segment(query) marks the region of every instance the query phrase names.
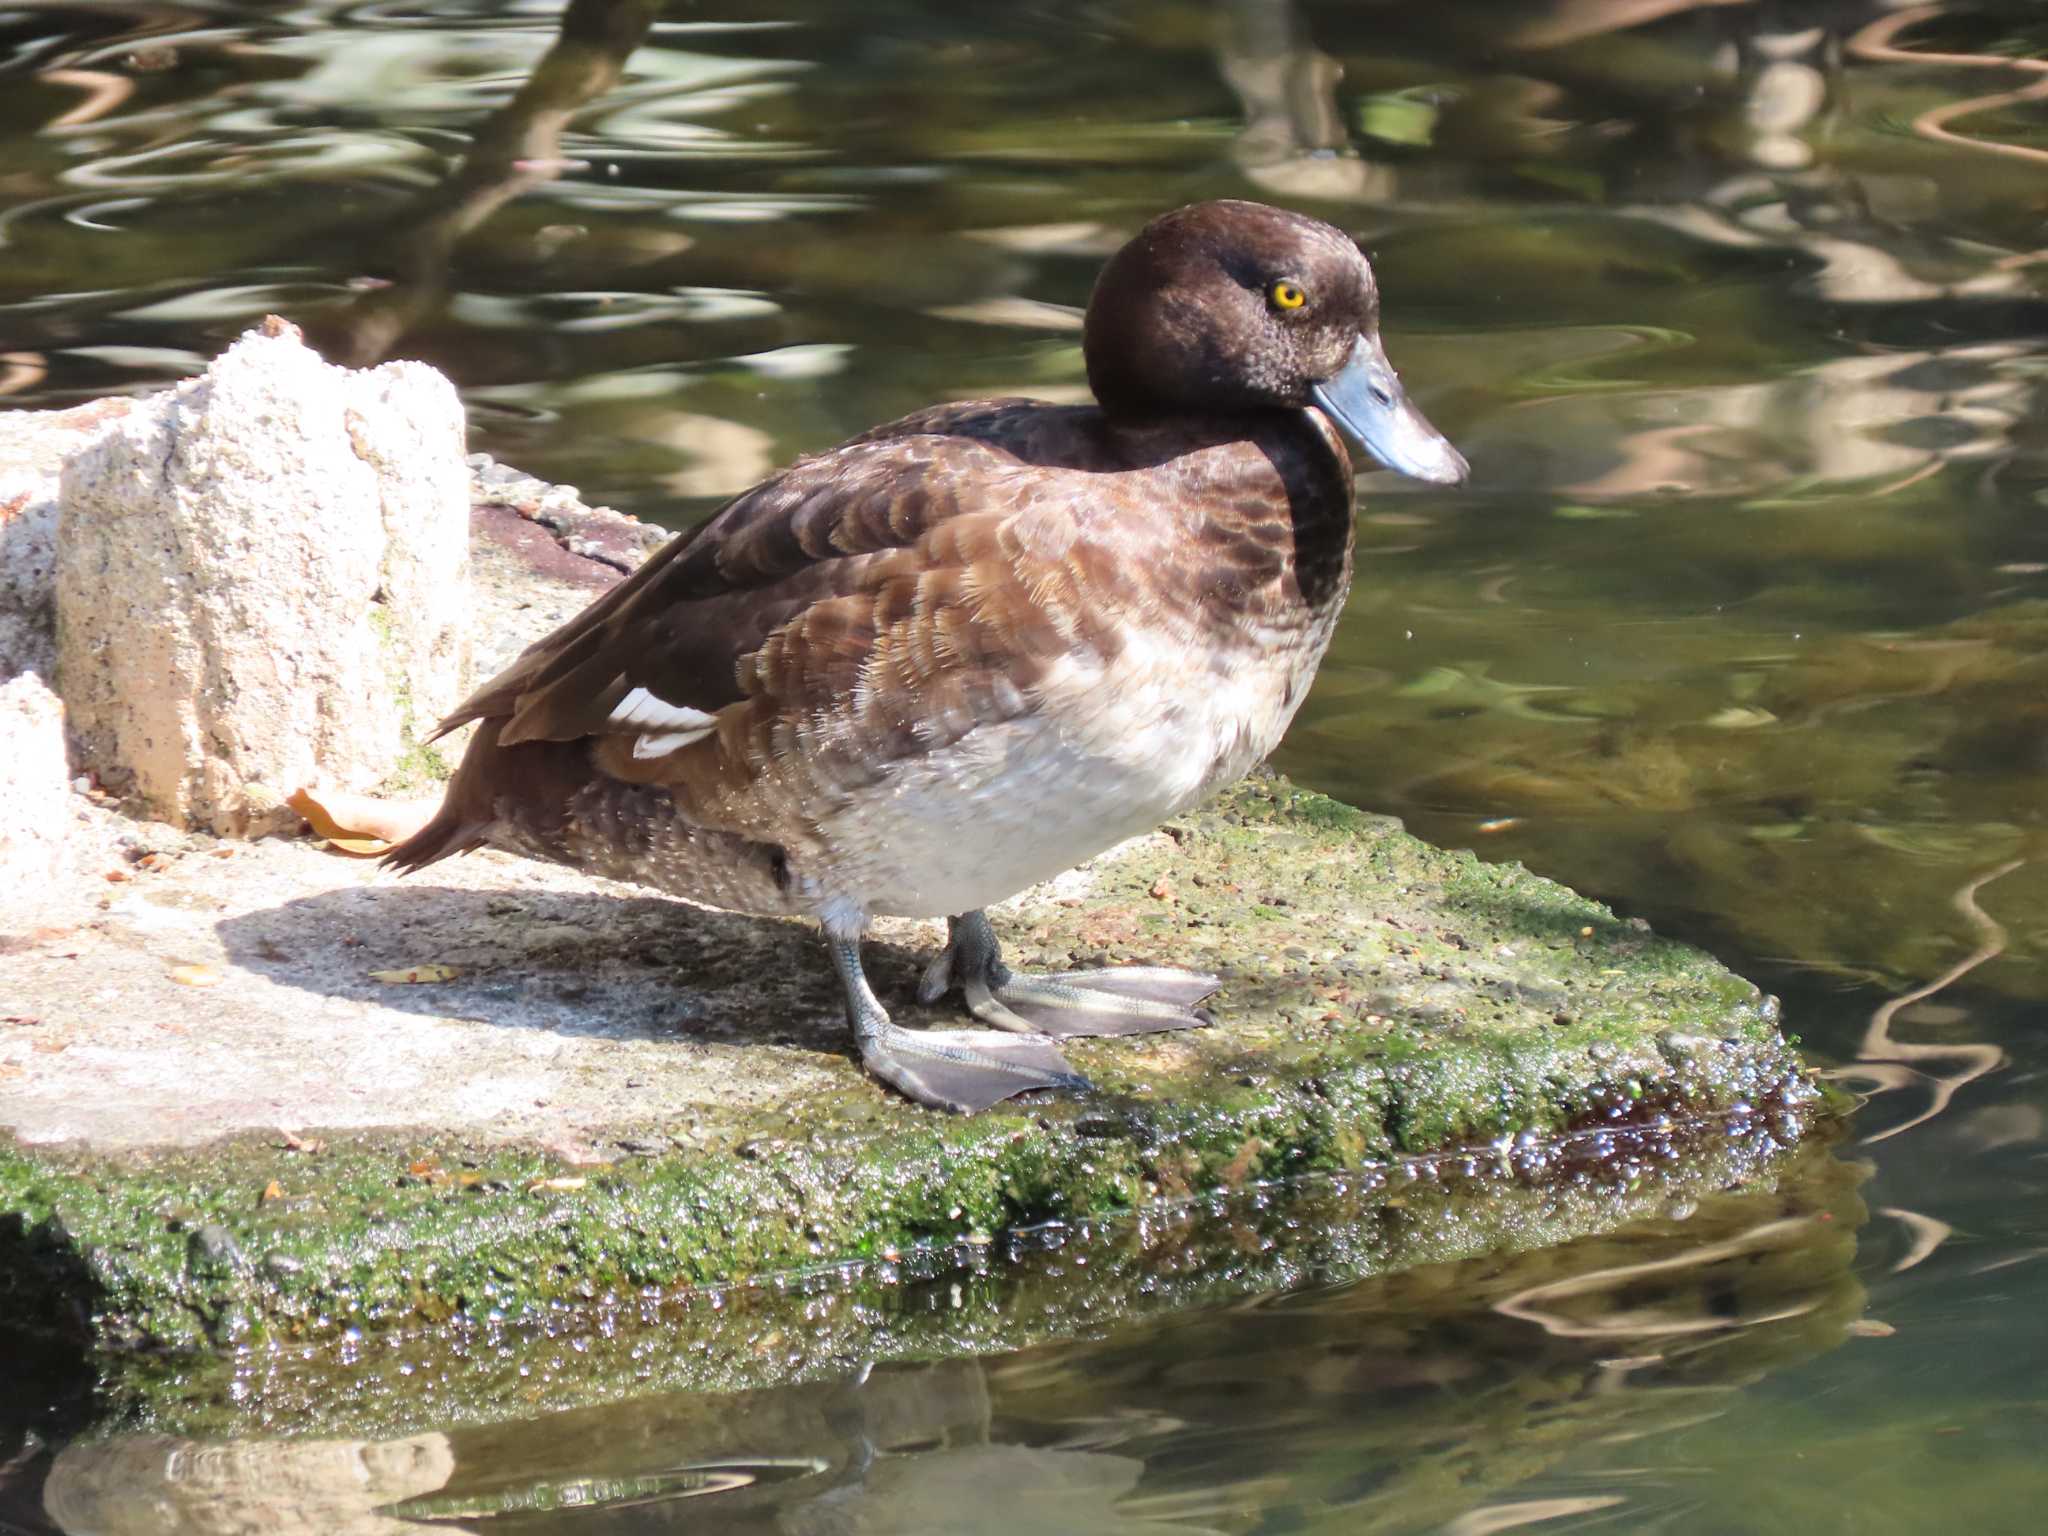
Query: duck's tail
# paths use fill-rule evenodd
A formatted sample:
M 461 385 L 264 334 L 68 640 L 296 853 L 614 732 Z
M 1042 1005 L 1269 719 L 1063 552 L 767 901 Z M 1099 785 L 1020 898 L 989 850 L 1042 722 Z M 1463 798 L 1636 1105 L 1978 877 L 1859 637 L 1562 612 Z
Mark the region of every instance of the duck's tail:
M 499 740 L 508 718 L 496 716 L 481 719 L 435 815 L 418 831 L 383 854 L 384 864 L 407 874 L 453 855 L 495 844 L 529 856 L 562 861 L 568 857 L 564 846 L 571 800 L 589 781 L 591 770 L 588 741 L 524 741 L 506 747 Z
M 493 717 L 482 721 L 446 791 L 438 811 L 423 827 L 382 854 L 381 863 L 402 873 L 413 873 L 443 858 L 485 847 L 489 829 L 495 818 L 496 776 L 489 768 L 502 755 L 496 741 L 504 720 Z

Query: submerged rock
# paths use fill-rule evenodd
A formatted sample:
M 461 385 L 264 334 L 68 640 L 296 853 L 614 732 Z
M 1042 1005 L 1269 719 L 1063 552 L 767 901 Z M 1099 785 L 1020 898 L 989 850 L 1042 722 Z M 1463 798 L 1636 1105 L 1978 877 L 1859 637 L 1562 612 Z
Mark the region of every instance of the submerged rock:
M 125 1536 L 171 1532 L 264 1532 L 271 1536 L 395 1536 L 437 1528 L 383 1515 L 383 1506 L 439 1491 L 453 1473 L 454 1456 L 444 1436 L 426 1433 L 397 1442 L 301 1441 L 282 1443 L 204 1444 L 155 1435 L 85 1446 L 55 1464 L 44 1488 L 44 1509 L 61 1530 Z

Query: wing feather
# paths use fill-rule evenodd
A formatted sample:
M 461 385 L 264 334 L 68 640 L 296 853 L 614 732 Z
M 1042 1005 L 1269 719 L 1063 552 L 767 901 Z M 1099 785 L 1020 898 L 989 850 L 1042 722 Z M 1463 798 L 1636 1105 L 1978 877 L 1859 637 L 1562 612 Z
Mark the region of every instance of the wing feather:
M 476 719 L 502 719 L 501 743 L 666 733 L 648 708 L 715 719 L 759 692 L 786 694 L 792 656 L 810 657 L 796 691 L 812 695 L 849 682 L 880 635 L 923 614 L 962 645 L 959 617 L 931 618 L 942 596 L 938 573 L 965 559 L 959 528 L 1003 500 L 1006 474 L 1024 462 L 1003 434 L 1014 402 L 996 401 L 924 412 L 796 464 L 733 501 L 693 532 L 680 536 L 589 608 L 521 654 L 440 723 L 442 733 Z M 621 713 L 629 698 L 650 703 Z

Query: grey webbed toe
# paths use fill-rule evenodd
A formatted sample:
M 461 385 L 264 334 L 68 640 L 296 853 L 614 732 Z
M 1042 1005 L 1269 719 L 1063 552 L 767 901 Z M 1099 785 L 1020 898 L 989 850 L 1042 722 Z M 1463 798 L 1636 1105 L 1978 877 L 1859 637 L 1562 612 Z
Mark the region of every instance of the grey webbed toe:
M 1147 966 L 1071 971 L 1037 977 L 1015 972 L 1001 961 L 998 941 L 984 914 L 976 911 L 949 921 L 949 944 L 925 971 L 919 990 L 921 1001 L 932 1002 L 958 980 L 972 1015 L 1002 1030 L 1059 1037 L 1143 1034 L 1207 1026 L 1215 1022 L 1207 1012 L 1194 1006 L 1217 989 L 1220 979 L 1206 973 Z
M 979 980 L 970 980 L 965 989 L 970 1013 L 999 1029 L 1031 1031 L 1045 1036 L 1076 1037 L 1143 1034 L 1209 1026 L 1215 1021 L 1209 1013 L 1176 1000 L 1190 992 L 1198 999 L 1215 990 L 1217 979 L 1196 973 L 1176 972 L 1172 984 L 1159 984 L 1157 995 L 1135 993 L 1127 982 L 1110 988 L 1097 985 L 1094 978 L 1117 976 L 1117 971 L 1072 971 L 1043 977 L 1012 973 L 1007 981 L 992 987 Z
M 1005 1033 L 992 1030 L 906 1030 L 890 1024 L 861 1040 L 861 1054 L 867 1070 L 909 1097 L 930 1107 L 965 1114 L 978 1112 L 1014 1095 L 1035 1089 L 1086 1091 L 1093 1086 L 1069 1066 L 1053 1040 L 1043 1035 Z

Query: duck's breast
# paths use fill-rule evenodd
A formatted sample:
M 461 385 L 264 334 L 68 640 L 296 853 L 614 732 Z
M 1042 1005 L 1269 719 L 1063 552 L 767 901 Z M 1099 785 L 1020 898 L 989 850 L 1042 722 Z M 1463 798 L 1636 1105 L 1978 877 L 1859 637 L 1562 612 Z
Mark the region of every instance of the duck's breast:
M 924 752 L 907 754 L 854 795 L 821 827 L 820 874 L 832 890 L 874 912 L 933 916 L 974 909 L 1053 875 L 1197 802 L 1249 769 L 1278 745 L 1329 642 L 1349 579 L 1350 521 L 1348 463 L 1303 494 L 1263 446 L 1236 441 L 1159 457 L 1156 467 L 1115 476 L 1081 473 L 1042 505 L 1025 504 L 1001 531 L 1006 570 L 982 576 L 980 619 L 1010 637 L 1011 674 L 1018 708 Z M 912 709 L 919 678 L 902 676 L 903 705 Z M 1049 655 L 1016 637 L 1057 637 Z

